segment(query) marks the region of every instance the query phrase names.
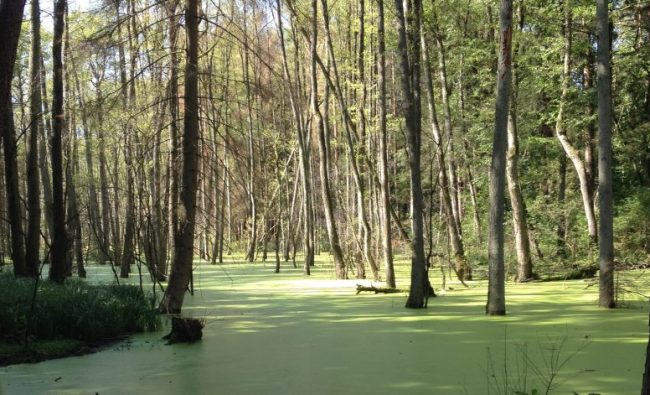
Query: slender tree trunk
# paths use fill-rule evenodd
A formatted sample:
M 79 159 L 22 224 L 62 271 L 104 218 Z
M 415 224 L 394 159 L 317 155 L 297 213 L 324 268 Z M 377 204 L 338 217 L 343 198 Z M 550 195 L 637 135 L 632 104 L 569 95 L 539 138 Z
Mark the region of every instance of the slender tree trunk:
M 599 307 L 614 308 L 616 304 L 614 286 L 614 255 L 613 232 L 613 188 L 612 167 L 613 155 L 612 151 L 611 112 L 611 85 L 612 81 L 610 51 L 609 1 L 603 0 L 597 0 L 597 19 L 598 41 L 597 63 L 598 89 L 598 130 L 599 152 L 598 168 L 599 180 L 599 210 L 600 214 L 599 243 L 600 280 L 599 291 Z
M 312 34 L 310 68 L 311 90 L 311 100 L 312 126 L 316 128 L 320 158 L 319 167 L 321 182 L 321 190 L 327 231 L 329 239 L 330 251 L 334 260 L 335 270 L 337 279 L 346 279 L 345 263 L 342 250 L 340 244 L 337 226 L 335 218 L 334 206 L 330 184 L 330 180 L 329 157 L 327 148 L 326 127 L 318 103 L 318 82 L 316 65 L 317 45 L 317 0 L 311 0 L 312 14 Z
M 458 236 L 450 235 L 451 239 L 462 237 L 461 217 L 459 204 L 458 181 L 455 160 L 455 154 L 449 95 L 449 89 L 447 79 L 445 46 L 441 34 L 436 31 L 435 39 L 438 50 L 438 69 L 441 88 L 441 96 L 443 107 L 444 130 L 448 140 L 446 168 L 442 168 L 441 171 L 448 171 L 448 184 L 452 213 L 452 219 L 456 222 L 455 226 Z
M 495 128 L 493 142 L 492 161 L 490 169 L 489 200 L 490 205 L 489 212 L 488 256 L 489 268 L 488 301 L 486 307 L 486 315 L 506 315 L 505 296 L 504 243 L 504 220 L 507 136 L 508 111 L 511 77 L 512 18 L 512 0 L 501 0 L 500 9 L 500 45 L 497 75 L 497 91 L 495 115 Z
M 570 1 L 565 1 L 564 47 L 562 90 L 558 112 L 556 120 L 556 135 L 560 142 L 562 147 L 574 166 L 578 176 L 583 205 L 587 222 L 590 244 L 596 245 L 597 241 L 597 224 L 594 210 L 593 197 L 586 167 L 584 162 L 580 156 L 579 151 L 571 144 L 566 133 L 564 122 L 564 115 L 569 87 L 571 82 L 571 60 L 572 32 L 572 18 Z
M 83 133 L 86 146 L 85 153 L 85 159 L 88 175 L 88 209 L 91 231 L 91 235 L 90 239 L 94 242 L 94 247 L 97 255 L 98 263 L 103 264 L 108 258 L 102 245 L 102 232 L 103 234 L 102 224 L 99 217 L 99 202 L 97 194 L 94 172 L 93 155 L 93 143 L 92 134 L 89 126 L 85 100 L 83 98 L 83 94 L 79 80 L 78 74 L 73 57 L 68 54 L 71 65 L 69 72 L 73 74 L 76 91 L 78 105 L 80 108 Z
M 40 51 L 41 42 L 40 37 L 40 11 L 39 0 L 31 0 L 31 35 L 30 74 L 30 128 L 28 136 L 27 157 L 27 169 L 26 173 L 27 185 L 28 222 L 26 244 L 26 276 L 36 277 L 39 269 L 40 235 L 41 216 L 40 195 L 39 172 L 38 162 L 39 156 L 39 129 L 41 125 L 42 107 L 41 92 Z
M 108 174 L 109 170 L 106 155 L 106 138 L 104 133 L 103 102 L 104 99 L 102 94 L 101 85 L 102 78 L 96 78 L 96 96 L 97 106 L 98 132 L 97 136 L 98 144 L 99 170 L 100 197 L 101 199 L 101 219 L 102 223 L 101 230 L 101 245 L 105 253 L 111 251 L 111 229 L 113 223 L 109 192 L 109 187 Z M 111 259 L 113 265 L 117 257 L 114 251 Z M 112 232 L 118 232 L 114 228 Z
M 423 74 L 425 78 L 425 83 L 429 113 L 434 143 L 437 151 L 436 155 L 439 172 L 439 179 L 441 191 L 442 207 L 445 214 L 450 242 L 454 253 L 456 271 L 458 276 L 461 281 L 471 279 L 471 269 L 468 264 L 465 256 L 463 243 L 458 226 L 459 222 L 455 218 L 453 206 L 453 200 L 451 192 L 453 188 L 448 176 L 451 172 L 446 163 L 446 157 L 439 125 L 437 118 L 431 73 L 431 63 L 428 51 L 427 42 L 425 37 L 422 33 L 421 41 L 421 47 L 425 70 Z
M 184 297 L 192 275 L 192 264 L 194 241 L 195 215 L 195 209 L 197 189 L 197 166 L 199 131 L 198 73 L 198 29 L 199 21 L 198 12 L 200 5 L 200 0 L 186 0 L 185 7 L 185 14 L 187 38 L 187 53 L 185 83 L 183 153 L 182 180 L 180 199 L 181 208 L 179 218 L 179 232 L 175 235 L 174 256 L 168 286 L 160 305 L 160 311 L 164 313 L 180 313 Z
M 53 216 L 52 209 L 53 205 L 52 188 L 48 163 L 48 159 L 49 149 L 48 138 L 51 134 L 52 126 L 50 117 L 41 116 L 41 136 L 39 142 L 39 165 L 41 180 L 43 191 L 44 215 L 50 239 L 54 233 L 53 226 Z M 40 66 L 41 78 L 40 76 L 42 100 L 42 114 L 49 114 L 49 109 L 46 82 L 47 78 L 42 54 L 41 53 Z
M 378 0 L 377 6 L 378 12 L 378 71 L 379 105 L 379 166 L 380 188 L 380 200 L 379 204 L 380 216 L 382 222 L 381 231 L 381 238 L 387 287 L 396 288 L 395 271 L 393 261 L 392 238 L 391 232 L 390 195 L 388 167 L 388 140 L 387 123 L 386 76 L 385 35 L 384 3 L 383 0 Z
M 51 249 L 51 262 L 49 276 L 51 280 L 60 283 L 64 281 L 66 274 L 67 239 L 65 221 L 64 191 L 63 186 L 64 179 L 63 168 L 62 135 L 65 123 L 63 84 L 63 57 L 62 51 L 65 22 L 64 16 L 67 4 L 67 0 L 56 0 L 54 8 L 53 63 L 54 67 L 53 90 L 53 104 L 52 109 L 53 127 L 51 141 L 51 155 L 53 198 L 53 213 L 54 231 Z
M 249 201 L 250 217 L 250 236 L 247 250 L 246 259 L 249 262 L 253 262 L 255 258 L 257 247 L 257 227 L 257 202 L 255 188 L 256 180 L 255 176 L 256 168 L 254 145 L 251 91 L 251 85 L 249 73 L 249 55 L 248 32 L 246 26 L 246 19 L 248 16 L 246 13 L 246 2 L 244 2 L 244 37 L 243 60 L 243 66 L 244 82 L 246 90 L 247 118 L 247 125 L 248 139 L 247 143 L 248 155 L 248 175 L 247 196 Z
M 566 190 L 566 173 L 567 161 L 565 156 L 561 156 L 559 163 L 559 181 L 557 201 L 560 212 L 557 222 L 557 227 L 556 256 L 560 258 L 567 258 L 566 239 L 566 215 L 564 209 Z
M 169 186 L 169 218 L 171 249 L 175 251 L 173 244 L 175 242 L 177 233 L 179 228 L 178 208 L 180 172 L 181 167 L 179 150 L 180 144 L 178 125 L 178 109 L 179 101 L 178 78 L 178 63 L 179 63 L 176 44 L 178 31 L 178 18 L 176 14 L 178 0 L 168 0 L 166 3 L 166 13 L 168 20 L 168 32 L 170 44 L 169 52 L 170 58 L 170 102 L 169 106 L 170 110 L 170 126 Z
M 512 60 L 512 87 L 510 97 L 510 104 L 508 116 L 507 137 L 508 144 L 506 157 L 507 161 L 506 165 L 507 185 L 512 211 L 513 226 L 515 241 L 515 246 L 517 261 L 517 276 L 516 278 L 518 282 L 525 282 L 533 279 L 533 267 L 531 258 L 526 209 L 520 186 L 518 164 L 519 153 L 518 134 L 517 111 L 517 104 L 519 81 L 519 77 L 517 67 L 517 58 Z M 520 3 L 517 10 L 519 30 L 522 31 L 524 22 L 522 6 Z M 518 47 L 518 54 L 522 54 L 522 42 Z

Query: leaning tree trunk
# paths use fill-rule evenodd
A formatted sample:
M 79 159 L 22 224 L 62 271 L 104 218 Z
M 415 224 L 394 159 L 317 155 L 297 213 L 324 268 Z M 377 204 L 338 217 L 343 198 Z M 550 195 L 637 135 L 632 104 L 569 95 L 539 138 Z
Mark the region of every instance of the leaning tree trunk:
M 600 279 L 599 292 L 599 307 L 612 308 L 616 305 L 614 286 L 613 204 L 612 152 L 611 111 L 611 86 L 610 33 L 608 9 L 609 2 L 605 0 L 597 0 L 597 18 L 598 40 L 597 66 L 598 86 L 598 121 L 599 159 L 598 163 L 599 185 L 599 210 L 600 214 L 599 243 Z
M 185 83 L 183 151 L 183 157 L 180 202 L 179 219 L 179 232 L 175 234 L 174 255 L 168 286 L 159 307 L 160 311 L 164 313 L 180 313 L 185 295 L 192 273 L 192 264 L 194 241 L 195 215 L 196 211 L 198 148 L 199 126 L 198 75 L 198 30 L 199 18 L 197 13 L 200 6 L 200 0 L 186 0 L 185 7 L 185 12 L 187 39 L 187 53 Z
M 503 223 L 504 217 L 506 161 L 508 110 L 510 92 L 511 74 L 512 17 L 512 0 L 501 0 L 500 15 L 500 41 L 499 60 L 497 74 L 497 91 L 495 115 L 495 129 L 493 139 L 492 161 L 490 169 L 489 198 L 489 223 L 488 246 L 489 279 L 488 290 L 488 299 L 486 307 L 486 315 L 506 315 L 505 296 L 504 243 L 504 228 Z
M 594 208 L 593 196 L 585 163 L 581 157 L 579 151 L 572 145 L 567 136 L 564 123 L 564 115 L 569 87 L 571 83 L 571 61 L 572 33 L 572 21 L 571 6 L 568 0 L 565 3 L 564 44 L 563 72 L 562 83 L 562 89 L 556 121 L 556 135 L 564 151 L 573 164 L 578 176 L 584 211 L 587 223 L 590 244 L 595 245 L 597 242 L 597 225 Z

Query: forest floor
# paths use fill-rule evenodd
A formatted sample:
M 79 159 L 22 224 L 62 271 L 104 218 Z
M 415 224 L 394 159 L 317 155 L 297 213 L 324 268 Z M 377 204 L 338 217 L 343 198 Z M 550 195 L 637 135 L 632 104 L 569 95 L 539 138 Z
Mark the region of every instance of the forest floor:
M 203 340 L 197 343 L 166 346 L 161 338 L 167 330 L 139 335 L 94 354 L 0 368 L 0 394 L 335 394 L 506 394 L 503 388 L 544 391 L 547 380 L 553 375 L 555 394 L 630 394 L 639 392 L 648 337 L 648 303 L 626 292 L 626 309 L 604 310 L 596 308 L 597 287 L 592 280 L 517 284 L 507 283 L 507 317 L 485 317 L 486 281 L 468 282 L 469 288 L 448 280 L 447 286 L 453 288 L 430 300 L 428 310 L 405 310 L 406 293 L 386 294 L 356 293 L 356 284 L 371 285 L 369 280 L 333 281 L 334 273 L 323 254 L 309 278 L 302 275 L 302 271 L 284 264 L 281 274 L 273 274 L 273 265 L 233 263 L 218 266 L 198 265 L 195 274 L 195 296 L 186 295 L 184 314 L 205 320 Z M 88 267 L 89 281 L 112 281 L 109 267 Z M 408 265 L 403 261 L 398 264 L 398 287 L 408 288 Z M 650 289 L 632 289 L 644 276 L 642 272 L 626 274 L 628 290 L 646 291 Z M 433 278 L 437 292 L 441 279 Z M 130 281 L 138 284 L 137 271 Z

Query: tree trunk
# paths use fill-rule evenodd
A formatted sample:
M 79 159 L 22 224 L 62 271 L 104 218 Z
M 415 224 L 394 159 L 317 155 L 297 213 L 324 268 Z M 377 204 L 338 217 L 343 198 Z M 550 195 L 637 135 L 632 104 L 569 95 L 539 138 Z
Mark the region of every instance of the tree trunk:
M 318 82 L 316 65 L 317 45 L 317 0 L 311 0 L 312 14 L 312 34 L 310 68 L 311 90 L 311 100 L 312 126 L 316 128 L 320 158 L 319 167 L 321 182 L 321 190 L 327 231 L 329 239 L 330 251 L 333 257 L 336 275 L 337 279 L 346 279 L 345 263 L 342 250 L 340 245 L 338 232 L 330 183 L 329 157 L 327 147 L 326 126 L 318 104 Z
M 433 83 L 431 75 L 431 63 L 428 51 L 427 42 L 423 33 L 420 42 L 421 44 L 422 56 L 425 68 L 424 74 L 429 113 L 434 143 L 436 147 L 436 155 L 439 172 L 438 177 L 441 189 L 442 207 L 446 217 L 449 238 L 455 258 L 455 267 L 459 280 L 463 281 L 471 279 L 471 269 L 468 264 L 464 252 L 464 247 L 457 221 L 454 213 L 452 193 L 453 186 L 451 184 L 448 176 L 451 172 L 451 167 L 447 167 L 445 151 L 436 112 L 435 102 L 433 88 Z
M 246 92 L 247 116 L 247 135 L 248 139 L 247 143 L 248 155 L 248 183 L 246 191 L 249 202 L 250 228 L 250 236 L 247 250 L 246 259 L 249 262 L 254 262 L 257 248 L 257 227 L 257 202 L 255 190 L 256 178 L 255 179 L 256 167 L 254 145 L 251 91 L 251 85 L 249 73 L 249 54 L 248 33 L 246 25 L 247 14 L 246 13 L 246 2 L 244 2 L 244 28 L 243 69 L 244 81 Z
M 590 244 L 595 245 L 597 242 L 597 224 L 594 210 L 593 197 L 586 166 L 580 155 L 579 151 L 571 144 L 566 133 L 564 122 L 564 115 L 569 87 L 571 83 L 571 60 L 572 32 L 572 21 L 571 6 L 568 0 L 565 3 L 564 48 L 562 90 L 558 112 L 556 120 L 556 135 L 560 142 L 564 151 L 573 164 L 579 179 L 580 188 L 588 229 Z
M 40 64 L 41 56 L 40 49 L 41 45 L 40 34 L 40 11 L 39 0 L 31 0 L 31 30 L 32 38 L 31 43 L 30 66 L 30 124 L 27 151 L 27 169 L 26 173 L 27 187 L 28 222 L 26 244 L 26 275 L 33 277 L 38 276 L 39 266 L 41 212 L 40 199 L 39 169 L 38 165 L 39 153 L 39 128 L 41 124 L 42 109 L 41 90 L 41 77 Z
M 0 35 L 3 39 L 3 43 L 0 47 L 0 130 L 4 147 L 5 174 L 7 205 L 10 226 L 12 259 L 14 266 L 14 274 L 21 276 L 26 272 L 24 234 L 22 228 L 19 187 L 15 134 L 11 98 L 11 83 L 13 76 L 14 66 L 20 33 L 25 0 L 0 0 Z
M 80 108 L 83 133 L 86 146 L 85 153 L 85 159 L 88 175 L 88 211 L 91 231 L 91 235 L 90 239 L 94 241 L 93 246 L 96 251 L 98 263 L 103 264 L 108 258 L 105 253 L 106 251 L 102 245 L 102 232 L 103 234 L 102 224 L 99 217 L 99 202 L 97 194 L 94 172 L 93 155 L 93 143 L 92 134 L 89 126 L 86 106 L 80 84 L 77 70 L 72 56 L 69 57 L 71 65 L 70 71 L 73 75 L 76 91 L 78 105 Z
M 183 153 L 182 180 L 180 197 L 179 224 L 179 232 L 175 235 L 174 256 L 168 286 L 160 305 L 160 311 L 164 313 L 180 313 L 184 298 L 192 273 L 192 264 L 194 241 L 195 215 L 195 209 L 197 189 L 197 167 L 199 127 L 198 78 L 198 32 L 199 18 L 197 13 L 200 6 L 200 0 L 186 0 L 185 7 L 185 14 L 187 38 L 187 53 L 185 83 Z
M 52 188 L 48 164 L 48 156 L 49 150 L 48 138 L 51 134 L 52 126 L 50 117 L 41 116 L 41 136 L 39 142 L 39 166 L 42 186 L 43 190 L 44 212 L 45 219 L 50 239 L 53 234 L 53 219 L 52 209 L 53 205 Z M 42 54 L 41 53 L 40 64 L 40 69 L 41 75 L 40 80 L 41 84 L 42 104 L 42 114 L 49 114 L 49 109 L 46 82 L 47 78 Z
M 420 57 L 418 41 L 420 37 L 421 11 L 422 5 L 420 0 L 409 1 L 410 9 L 404 10 L 405 2 L 401 0 L 395 0 L 397 21 L 399 36 L 398 43 L 400 58 L 401 80 L 403 95 L 402 110 L 406 126 L 411 188 L 410 192 L 411 208 L 412 247 L 411 266 L 411 281 L 409 294 L 405 307 L 410 308 L 422 308 L 426 307 L 429 290 L 424 249 L 423 194 L 422 195 L 420 162 L 421 150 L 421 118 L 419 76 L 420 70 Z
M 567 231 L 566 226 L 566 216 L 564 206 L 566 194 L 566 169 L 567 165 L 566 156 L 561 156 L 559 164 L 559 180 L 557 201 L 560 212 L 557 224 L 556 256 L 560 258 L 567 258 L 566 239 L 566 235 Z
M 512 16 L 512 0 L 501 0 L 500 11 L 500 45 L 497 75 L 497 91 L 495 115 L 495 128 L 493 140 L 492 162 L 490 169 L 489 196 L 489 223 L 488 246 L 489 279 L 488 290 L 488 299 L 486 307 L 486 315 L 506 315 L 505 296 L 504 243 L 504 229 L 503 224 L 504 216 L 507 138 L 508 108 L 510 94 L 511 72 Z
M 392 288 L 396 287 L 395 273 L 393 259 L 391 227 L 389 175 L 388 174 L 388 134 L 387 130 L 386 73 L 385 44 L 385 35 L 384 4 L 383 0 L 379 0 L 377 5 L 378 11 L 378 70 L 379 102 L 379 166 L 380 188 L 380 198 L 379 207 L 381 222 L 381 239 L 384 264 L 386 275 L 386 286 Z
M 609 1 L 603 0 L 597 0 L 597 15 L 598 47 L 597 58 L 598 124 L 599 158 L 598 162 L 599 186 L 599 210 L 600 214 L 599 243 L 600 282 L 599 287 L 599 307 L 614 308 L 616 304 L 614 286 L 614 255 L 613 232 L 613 216 L 612 137 L 611 126 L 612 120 L 611 99 L 611 88 L 612 78 L 611 74 L 609 13 L 608 9 Z
M 507 140 L 508 144 L 506 157 L 507 161 L 506 165 L 507 185 L 512 211 L 513 228 L 515 240 L 515 246 L 517 261 L 517 273 L 516 280 L 519 282 L 525 282 L 533 279 L 533 267 L 531 258 L 526 209 L 520 186 L 518 165 L 519 153 L 518 134 L 517 111 L 517 103 L 519 82 L 517 66 L 517 58 L 512 60 L 512 86 L 510 98 L 511 100 L 508 117 L 507 136 Z M 524 23 L 522 5 L 518 5 L 518 21 L 519 29 L 521 32 Z M 518 55 L 522 53 L 523 42 L 518 45 Z
M 52 109 L 53 127 L 51 141 L 51 154 L 53 201 L 53 213 L 54 231 L 51 249 L 51 262 L 49 276 L 51 280 L 60 283 L 64 281 L 66 274 L 67 236 L 66 232 L 63 182 L 64 182 L 63 166 L 62 135 L 65 123 L 63 84 L 63 63 L 62 48 L 65 23 L 64 17 L 67 4 L 67 0 L 56 0 L 54 8 L 53 64 L 54 68 L 53 87 L 53 102 Z
M 447 167 L 440 170 L 448 172 L 448 193 L 450 198 L 452 213 L 452 218 L 455 222 L 457 236 L 449 235 L 453 239 L 462 237 L 461 217 L 459 203 L 458 182 L 455 161 L 453 132 L 449 96 L 449 86 L 448 88 L 444 43 L 440 32 L 436 31 L 435 35 L 435 39 L 438 50 L 439 76 L 441 88 L 441 95 L 443 107 L 444 128 L 447 140 L 447 159 L 446 163 Z M 439 144 L 444 145 L 441 139 Z

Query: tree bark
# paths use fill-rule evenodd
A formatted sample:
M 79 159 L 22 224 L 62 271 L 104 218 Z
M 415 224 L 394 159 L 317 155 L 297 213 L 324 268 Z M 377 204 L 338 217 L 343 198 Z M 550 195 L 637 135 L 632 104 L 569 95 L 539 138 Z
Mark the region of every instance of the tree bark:
M 398 40 L 403 98 L 402 110 L 407 132 L 407 145 L 409 157 L 410 180 L 411 220 L 412 235 L 411 280 L 409 294 L 405 307 L 410 308 L 422 308 L 426 307 L 429 290 L 424 249 L 423 194 L 422 195 L 420 162 L 421 152 L 421 118 L 419 76 L 420 70 L 420 57 L 418 41 L 420 37 L 420 21 L 422 5 L 420 0 L 407 1 L 395 0 L 398 32 Z M 409 4 L 409 8 L 405 11 L 405 3 Z
M 503 223 L 504 217 L 506 162 L 508 111 L 510 93 L 511 71 L 512 21 L 512 0 L 500 0 L 500 47 L 498 60 L 496 106 L 495 111 L 495 128 L 493 140 L 492 162 L 490 168 L 489 197 L 489 223 L 488 246 L 489 279 L 488 288 L 488 299 L 486 307 L 486 315 L 506 315 L 505 296 L 504 243 L 504 228 Z
M 531 256 L 525 203 L 521 191 L 518 166 L 519 153 L 517 111 L 517 103 L 519 82 L 517 66 L 517 60 L 515 57 L 512 62 L 512 87 L 510 97 L 511 102 L 509 107 L 507 133 L 507 140 L 508 144 L 506 157 L 507 161 L 506 165 L 507 185 L 512 211 L 513 228 L 515 240 L 515 246 L 517 261 L 517 273 L 516 280 L 519 282 L 525 282 L 533 279 L 533 268 Z M 519 30 L 522 31 L 524 22 L 522 6 L 520 3 L 517 9 Z M 522 52 L 522 42 L 518 47 L 518 55 Z
M 384 4 L 383 0 L 377 0 L 378 16 L 378 70 L 379 104 L 379 160 L 380 196 L 379 208 L 381 221 L 381 235 L 382 249 L 384 261 L 386 287 L 396 288 L 395 269 L 394 271 L 391 229 L 390 196 L 388 166 L 388 141 L 387 122 L 386 75 L 385 36 Z
M 40 11 L 39 0 L 31 0 L 31 35 L 30 74 L 30 122 L 27 151 L 27 167 L 26 171 L 27 185 L 27 191 L 28 219 L 26 245 L 26 275 L 33 277 L 37 276 L 39 268 L 41 211 L 40 198 L 39 169 L 38 165 L 39 153 L 39 129 L 41 125 L 42 107 L 41 92 L 40 51 L 41 44 L 40 33 Z
M 587 223 L 590 244 L 595 245 L 597 242 L 597 224 L 594 209 L 593 196 L 586 167 L 584 162 L 580 156 L 579 151 L 571 144 L 566 133 L 564 122 L 564 115 L 569 87 L 571 82 L 571 58 L 572 34 L 572 18 L 570 1 L 566 0 L 565 5 L 564 44 L 563 77 L 562 78 L 562 90 L 558 112 L 556 120 L 556 135 L 560 142 L 563 149 L 575 168 L 579 181 L 581 195 Z
M 599 152 L 598 169 L 599 181 L 598 185 L 600 221 L 599 232 L 599 261 L 600 265 L 599 298 L 599 307 L 614 308 L 616 305 L 614 285 L 614 255 L 613 232 L 613 216 L 612 137 L 611 125 L 612 121 L 611 99 L 611 85 L 612 81 L 610 51 L 609 1 L 603 0 L 597 0 L 597 18 L 598 44 L 597 60 L 598 94 L 598 130 Z
M 451 172 L 451 167 L 448 168 L 440 129 L 436 113 L 436 109 L 433 88 L 433 83 L 431 75 L 431 63 L 425 36 L 422 34 L 421 41 L 422 55 L 425 69 L 423 74 L 425 78 L 425 83 L 430 120 L 434 143 L 436 147 L 436 155 L 439 172 L 438 177 L 441 189 L 442 207 L 446 217 L 449 238 L 455 258 L 455 266 L 458 278 L 462 281 L 471 279 L 471 269 L 468 264 L 465 255 L 463 242 L 460 235 L 461 233 L 458 227 L 459 223 L 454 213 L 453 200 L 451 190 L 455 188 L 452 186 L 448 176 Z
M 244 81 L 246 92 L 247 116 L 247 127 L 248 173 L 248 183 L 246 192 L 249 202 L 250 230 L 250 234 L 246 257 L 247 262 L 254 262 L 257 249 L 257 226 L 257 199 L 255 189 L 256 180 L 255 176 L 256 172 L 256 165 L 254 147 L 251 91 L 251 85 L 249 73 L 249 54 L 248 33 L 246 25 L 246 20 L 248 16 L 246 12 L 246 2 L 244 2 L 244 18 L 243 67 Z
M 54 231 L 51 249 L 51 261 L 49 277 L 52 281 L 62 283 L 66 276 L 67 238 L 63 183 L 64 183 L 62 141 L 62 137 L 66 116 L 64 112 L 63 77 L 63 61 L 62 50 L 65 21 L 64 17 L 67 4 L 67 0 L 56 0 L 54 8 L 53 63 L 54 67 L 53 88 L 53 102 L 52 109 L 53 127 L 51 139 L 51 154 L 53 201 L 53 213 Z
M 39 165 L 41 180 L 43 191 L 44 215 L 50 239 L 54 233 L 53 226 L 53 218 L 52 209 L 53 205 L 52 188 L 48 164 L 48 159 L 49 149 L 48 138 L 51 134 L 52 126 L 50 117 L 41 116 L 41 136 L 39 142 Z M 41 77 L 42 113 L 48 114 L 49 110 L 46 81 L 47 79 L 43 57 L 41 53 L 40 65 Z
M 340 244 L 330 183 L 329 157 L 327 147 L 327 140 L 324 120 L 318 105 L 318 84 L 316 63 L 317 47 L 317 0 L 311 0 L 312 14 L 312 34 L 310 68 L 311 92 L 311 102 L 312 124 L 316 129 L 316 133 L 318 137 L 319 157 L 320 155 L 319 167 L 321 183 L 321 189 L 326 226 L 330 247 L 330 251 L 333 257 L 336 275 L 336 279 L 345 279 L 346 275 L 345 264 L 342 250 Z
M 25 2 L 24 0 L 0 0 L 0 37 L 3 37 L 3 43 L 0 47 L 0 130 L 4 147 L 5 174 L 7 205 L 10 227 L 12 260 L 14 264 L 14 274 L 18 276 L 24 275 L 26 270 L 24 235 L 22 227 L 17 160 L 15 135 L 11 97 L 11 86 Z
M 199 21 L 198 12 L 200 5 L 200 0 L 186 0 L 185 7 L 186 32 L 187 36 L 187 53 L 185 83 L 183 153 L 182 178 L 180 198 L 179 217 L 179 232 L 175 235 L 174 254 L 168 288 L 164 295 L 159 308 L 162 313 L 180 313 L 185 293 L 189 284 L 192 273 L 192 267 L 194 240 L 196 194 L 197 194 L 197 169 L 199 125 L 198 76 L 198 29 Z

